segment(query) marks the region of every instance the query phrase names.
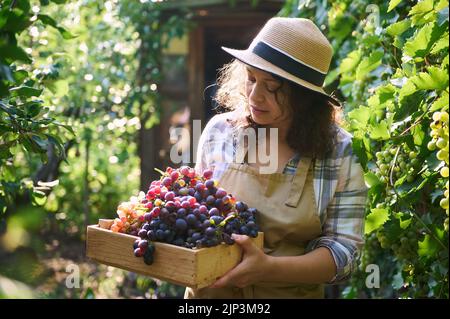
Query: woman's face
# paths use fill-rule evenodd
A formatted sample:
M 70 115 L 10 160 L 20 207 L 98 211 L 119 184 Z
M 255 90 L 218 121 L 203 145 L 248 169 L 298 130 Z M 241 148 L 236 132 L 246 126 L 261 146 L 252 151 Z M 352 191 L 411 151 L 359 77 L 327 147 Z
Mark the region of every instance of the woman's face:
M 246 88 L 246 93 L 251 114 L 253 121 L 260 125 L 266 125 L 272 127 L 284 127 L 289 121 L 289 117 L 288 112 L 283 112 L 283 111 L 276 98 L 276 91 L 283 85 L 270 74 L 250 66 L 246 66 L 247 77 L 245 86 Z

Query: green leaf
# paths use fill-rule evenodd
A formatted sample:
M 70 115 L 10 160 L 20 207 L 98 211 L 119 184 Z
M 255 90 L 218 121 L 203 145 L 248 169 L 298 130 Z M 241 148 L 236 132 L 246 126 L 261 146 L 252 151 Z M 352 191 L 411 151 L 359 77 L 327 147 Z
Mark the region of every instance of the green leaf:
M 16 82 L 17 83 L 22 83 L 28 76 L 28 72 L 24 70 L 16 70 L 13 75 Z
M 412 78 L 408 79 L 405 85 L 400 89 L 399 94 L 399 100 L 401 104 L 402 102 L 402 100 L 406 97 L 411 95 L 417 92 L 417 88 L 412 81 L 411 79 Z
M 381 182 L 377 176 L 373 173 L 369 171 L 370 172 L 365 173 L 364 178 L 367 186 L 370 187 L 372 187 L 381 184 Z
M 438 242 L 431 236 L 428 234 L 426 234 L 423 240 L 418 242 L 418 255 L 421 257 L 430 257 L 435 255 L 440 250 L 440 246 Z
M 392 36 L 397 36 L 403 33 L 411 27 L 411 21 L 408 19 L 404 19 L 406 20 L 400 20 L 402 21 L 393 24 L 386 28 L 386 33 Z
M 449 45 L 449 34 L 447 31 L 434 45 L 430 53 L 432 54 L 436 54 L 445 49 L 448 51 Z
M 0 144 L 0 159 L 5 159 L 12 158 L 13 156 L 13 155 L 10 151 L 10 143 L 5 143 L 7 144 Z
M 368 160 L 368 157 L 366 151 L 366 147 L 364 141 L 364 137 L 363 139 L 354 137 L 352 143 L 352 148 L 358 159 L 363 168 L 366 169 Z
M 362 56 L 362 52 L 359 50 L 355 50 L 348 54 L 346 58 L 343 59 L 340 65 L 339 70 L 340 73 L 350 72 L 351 71 L 358 65 L 360 61 Z
M 371 126 L 369 133 L 371 138 L 377 140 L 386 140 L 390 138 L 389 127 L 386 121 L 384 120 L 383 120 L 379 123 Z
M 326 87 L 333 83 L 338 77 L 340 73 L 338 68 L 337 68 L 328 72 L 327 76 L 326 77 L 323 85 Z
M 443 60 L 441 64 L 442 69 L 443 68 L 447 68 L 448 70 L 449 62 L 449 55 L 447 54 Z
M 367 124 L 370 118 L 371 113 L 370 108 L 362 106 L 358 107 L 360 108 L 355 109 L 348 113 L 348 117 L 358 123 L 358 127 L 365 127 Z
M 57 121 L 53 121 L 53 124 L 59 126 L 63 127 L 64 128 L 70 132 L 71 134 L 75 136 L 75 133 L 72 127 L 68 125 L 64 124 L 61 123 Z
M 21 48 L 15 45 L 1 45 L 0 43 L 0 52 L 2 52 L 1 56 L 0 57 L 0 61 L 5 60 L 9 60 L 10 63 L 16 61 L 21 61 L 27 63 L 31 63 L 32 61 L 26 52 Z
M 32 136 L 31 134 L 31 139 L 34 144 L 35 145 L 39 148 L 35 149 L 39 152 L 44 153 L 47 151 L 47 145 L 48 145 L 47 141 L 43 139 L 39 136 L 35 134 L 33 134 Z
M 433 4 L 434 0 L 422 0 L 417 3 L 410 11 L 408 15 L 412 17 L 412 19 L 413 25 L 422 24 L 429 22 L 433 19 L 434 12 L 433 9 Z
M 34 205 L 40 206 L 44 205 L 47 199 L 47 198 L 44 192 L 37 190 L 33 190 L 32 195 L 32 201 Z
M 436 23 L 428 23 L 416 31 L 414 35 L 405 43 L 404 50 L 404 54 L 411 57 L 425 57 L 430 51 L 434 44 L 442 35 L 446 31 L 444 26 L 439 27 Z
M 387 84 L 378 88 L 377 89 L 375 94 L 371 96 L 368 100 L 368 104 L 369 106 L 372 110 L 386 108 L 387 104 L 391 104 L 394 100 L 394 95 L 396 91 L 396 88 L 392 85 L 391 84 Z
M 32 118 L 38 115 L 40 112 L 42 108 L 40 103 L 35 102 L 31 101 L 33 102 L 28 102 L 24 104 L 26 111 L 27 115 Z
M 422 145 L 423 141 L 425 137 L 425 131 L 418 125 L 417 125 L 412 129 L 412 133 L 415 145 Z
M 59 31 L 65 40 L 76 38 L 78 36 L 73 35 L 68 31 L 64 28 L 58 25 L 56 21 L 49 16 L 47 15 L 42 14 L 38 14 L 37 18 L 43 23 L 47 25 L 51 26 Z
M 448 92 L 444 91 L 442 91 L 441 95 L 431 106 L 429 112 L 433 112 L 439 110 L 444 109 L 444 107 L 448 107 L 449 103 L 449 96 Z
M 11 10 L 7 10 L 5 14 L 7 18 L 7 20 L 2 29 L 4 31 L 15 33 L 20 33 L 27 28 L 32 24 L 30 17 L 27 11 L 29 10 L 29 5 L 28 1 L 20 1 L 19 4 L 24 4 L 28 6 L 20 8 L 16 7 Z
M 390 12 L 391 11 L 396 7 L 403 1 L 401 0 L 390 0 L 389 5 L 387 12 Z
M 42 91 L 42 89 L 37 89 L 32 87 L 26 86 L 19 86 L 21 87 L 16 87 L 12 88 L 9 90 L 12 94 L 14 96 L 21 96 L 30 97 L 35 96 L 37 97 L 41 95 Z
M 358 66 L 356 72 L 356 79 L 359 80 L 363 80 L 369 72 L 370 72 L 377 68 L 381 64 L 384 53 L 383 51 L 374 51 L 368 58 L 364 58 Z
M 442 69 L 435 66 L 432 66 L 427 69 L 428 73 L 426 72 L 421 72 L 417 75 L 411 78 L 411 80 L 415 85 L 417 89 L 422 90 L 445 90 L 448 86 L 449 82 L 449 78 L 448 71 Z
M 373 208 L 375 209 L 371 209 L 371 213 L 366 216 L 365 223 L 365 234 L 369 234 L 375 230 L 376 230 L 382 226 L 389 218 L 389 213 L 387 209 L 383 209 Z

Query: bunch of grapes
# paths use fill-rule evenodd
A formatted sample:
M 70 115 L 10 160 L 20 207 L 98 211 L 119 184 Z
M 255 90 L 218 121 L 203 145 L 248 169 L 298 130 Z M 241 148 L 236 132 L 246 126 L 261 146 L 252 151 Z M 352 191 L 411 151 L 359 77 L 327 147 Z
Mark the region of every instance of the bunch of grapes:
M 136 235 L 138 230 L 141 226 L 144 221 L 144 213 L 148 210 L 147 205 L 143 204 L 142 201 L 145 197 L 145 193 L 141 192 L 138 197 L 132 196 L 128 202 L 123 202 L 118 206 L 117 211 L 118 218 L 115 218 L 111 227 L 111 230 L 114 232 L 126 233 Z
M 195 170 L 185 165 L 178 169 L 167 168 L 158 181 L 153 181 L 144 197 L 140 197 L 133 211 L 135 217 L 128 227 L 121 228 L 126 232 L 140 237 L 133 246 L 135 256 L 144 258 L 144 262 L 150 265 L 153 261 L 154 246 L 153 241 L 163 242 L 187 248 L 213 247 L 223 242 L 230 245 L 234 243 L 232 233 L 258 237 L 258 227 L 256 223 L 257 209 L 249 208 L 247 204 L 236 200 L 234 196 L 223 189 L 218 187 L 217 182 L 212 179 L 212 170 L 206 170 L 202 176 L 196 175 Z
M 444 178 L 449 178 L 449 124 L 448 126 L 449 116 L 445 110 L 440 112 L 434 112 L 432 117 L 433 121 L 430 125 L 431 130 L 431 134 L 432 140 L 427 144 L 428 149 L 432 151 L 437 150 L 436 156 L 438 160 L 443 161 L 444 165 L 440 168 L 440 175 Z M 448 179 L 445 186 L 444 197 L 440 201 L 440 206 L 446 211 L 447 217 L 444 223 L 446 231 L 448 231 L 449 198 L 449 184 Z
M 390 249 L 394 252 L 397 257 L 406 260 L 413 260 L 416 258 L 418 245 L 417 234 L 411 227 L 411 229 L 403 233 L 400 238 L 390 238 L 387 233 L 385 229 L 379 229 L 376 235 L 380 244 L 383 249 Z
M 408 182 L 413 182 L 420 168 L 421 162 L 417 159 L 418 151 L 416 150 L 410 150 L 407 145 L 403 145 L 398 151 L 398 147 L 392 147 L 384 151 L 380 151 L 375 154 L 377 159 L 376 163 L 377 167 L 375 173 L 382 183 L 389 183 L 392 169 L 393 182 L 394 181 L 405 175 Z M 395 163 L 393 161 L 397 153 L 397 157 Z

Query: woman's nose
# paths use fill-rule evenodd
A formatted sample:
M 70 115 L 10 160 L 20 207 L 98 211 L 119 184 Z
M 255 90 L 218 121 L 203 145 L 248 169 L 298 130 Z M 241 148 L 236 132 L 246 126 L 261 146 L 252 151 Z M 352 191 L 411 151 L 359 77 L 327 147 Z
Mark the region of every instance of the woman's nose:
M 261 89 L 261 86 L 255 83 L 251 88 L 251 90 L 249 96 L 249 100 L 255 102 L 263 102 L 264 100 L 264 95 Z

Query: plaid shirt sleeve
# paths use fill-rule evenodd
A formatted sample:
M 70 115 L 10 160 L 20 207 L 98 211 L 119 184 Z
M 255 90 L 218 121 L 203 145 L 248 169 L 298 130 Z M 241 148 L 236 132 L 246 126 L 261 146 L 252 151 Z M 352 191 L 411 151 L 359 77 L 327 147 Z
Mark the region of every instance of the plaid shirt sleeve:
M 365 206 L 367 195 L 367 188 L 364 181 L 363 170 L 357 159 L 356 155 L 352 153 L 352 149 L 351 138 L 346 138 L 340 145 L 334 160 L 324 161 L 316 174 L 321 176 L 322 187 L 317 187 L 320 189 L 319 202 L 324 205 L 323 201 L 328 197 L 328 202 L 321 217 L 323 220 L 322 227 L 323 231 L 322 236 L 310 242 L 307 248 L 308 251 L 321 247 L 325 247 L 329 249 L 335 262 L 337 271 L 336 275 L 328 284 L 336 284 L 347 280 L 356 268 L 361 248 L 364 242 L 363 238 L 365 211 Z

